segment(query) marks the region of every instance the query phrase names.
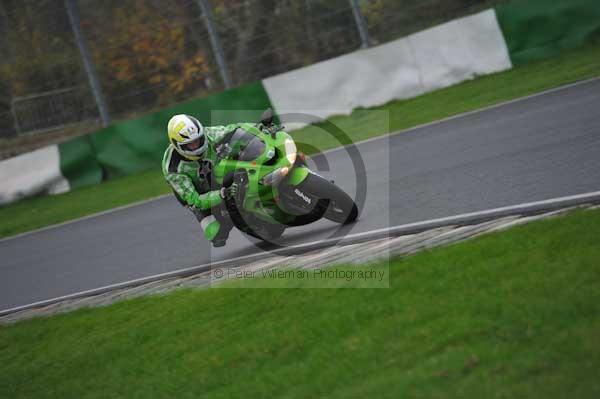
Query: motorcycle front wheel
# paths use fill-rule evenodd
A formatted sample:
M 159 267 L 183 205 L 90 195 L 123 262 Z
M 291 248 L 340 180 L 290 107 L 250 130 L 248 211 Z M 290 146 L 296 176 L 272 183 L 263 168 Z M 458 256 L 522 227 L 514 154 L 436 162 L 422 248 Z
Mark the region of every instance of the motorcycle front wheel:
M 334 222 L 342 224 L 346 224 L 354 222 L 358 216 L 358 208 L 353 199 L 340 188 L 333 183 L 322 177 L 313 173 L 309 173 L 307 177 L 298 187 L 304 192 L 319 199 L 328 201 L 327 207 L 323 215 L 323 217 Z

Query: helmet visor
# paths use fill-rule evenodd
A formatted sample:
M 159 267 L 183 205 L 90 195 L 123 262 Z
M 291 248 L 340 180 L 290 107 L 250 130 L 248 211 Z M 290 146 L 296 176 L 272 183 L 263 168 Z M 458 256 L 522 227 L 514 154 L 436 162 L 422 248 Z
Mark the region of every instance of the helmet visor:
M 205 139 L 204 135 L 202 135 L 188 142 L 181 144 L 180 145 L 180 146 L 183 150 L 192 152 L 197 150 L 203 146 L 204 144 Z

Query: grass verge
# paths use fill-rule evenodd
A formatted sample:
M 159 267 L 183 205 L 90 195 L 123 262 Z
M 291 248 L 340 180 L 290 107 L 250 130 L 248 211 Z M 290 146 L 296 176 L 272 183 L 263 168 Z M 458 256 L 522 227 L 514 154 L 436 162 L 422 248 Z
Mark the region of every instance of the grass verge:
M 600 211 L 579 211 L 568 216 L 542 221 L 390 262 L 390 289 L 318 289 L 306 292 L 298 280 L 282 281 L 280 289 L 240 289 L 182 290 L 161 296 L 134 299 L 103 308 L 80 310 L 72 313 L 0 327 L 0 397 L 72 398 L 223 397 L 452 397 L 471 398 L 492 397 L 597 398 L 600 394 L 598 375 L 600 360 L 598 304 L 600 300 Z
M 566 53 L 559 57 L 518 67 L 512 70 L 483 77 L 408 100 L 395 101 L 383 106 L 371 109 L 358 109 L 349 116 L 332 117 L 331 121 L 340 127 L 354 142 L 404 129 L 541 91 L 576 81 L 600 75 L 600 44 L 594 44 Z M 163 181 L 159 166 L 156 170 L 112 181 L 96 186 L 79 189 L 62 195 L 24 200 L 16 204 L 0 208 L 0 238 L 65 221 L 170 192 L 169 188 Z M 320 127 L 316 125 L 294 132 L 293 136 L 301 142 L 309 143 L 322 150 L 340 145 L 335 137 L 322 134 Z M 372 110 L 389 112 L 389 125 L 380 120 L 381 113 Z

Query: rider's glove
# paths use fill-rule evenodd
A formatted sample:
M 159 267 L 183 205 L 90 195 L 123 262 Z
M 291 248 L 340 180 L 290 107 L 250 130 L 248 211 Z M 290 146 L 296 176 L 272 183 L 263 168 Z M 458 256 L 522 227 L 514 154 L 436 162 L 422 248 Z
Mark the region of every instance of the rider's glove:
M 238 185 L 237 183 L 233 183 L 228 187 L 222 187 L 220 191 L 220 195 L 222 199 L 228 199 L 235 198 L 238 192 Z

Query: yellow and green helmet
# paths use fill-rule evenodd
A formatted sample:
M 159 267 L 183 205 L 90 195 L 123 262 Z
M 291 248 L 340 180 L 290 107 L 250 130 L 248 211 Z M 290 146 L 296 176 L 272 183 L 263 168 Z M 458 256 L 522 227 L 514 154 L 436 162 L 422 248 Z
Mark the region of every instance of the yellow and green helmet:
M 168 123 L 168 134 L 169 140 L 179 154 L 188 159 L 192 160 L 196 160 L 200 159 L 207 148 L 208 144 L 204 134 L 204 129 L 201 123 L 195 117 L 184 114 L 179 114 L 172 117 Z

